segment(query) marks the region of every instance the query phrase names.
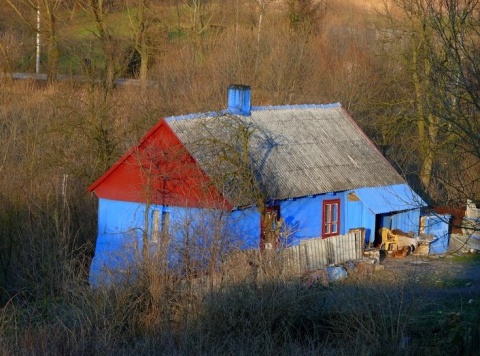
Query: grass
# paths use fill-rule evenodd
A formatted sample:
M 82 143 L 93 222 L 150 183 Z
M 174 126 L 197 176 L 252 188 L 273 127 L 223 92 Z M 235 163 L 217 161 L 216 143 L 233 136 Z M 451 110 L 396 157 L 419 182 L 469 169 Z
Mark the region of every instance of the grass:
M 438 279 L 434 281 L 433 280 L 432 287 L 448 289 L 451 288 L 455 288 L 468 286 L 472 284 L 473 283 L 473 279 L 458 278 L 446 278 L 442 279 Z
M 412 318 L 410 329 L 411 335 L 422 340 L 419 344 L 419 349 L 434 355 L 447 354 L 475 354 L 480 346 L 480 300 L 466 299 L 459 293 L 455 293 L 439 299 L 437 298 L 423 303 L 418 315 Z
M 480 255 L 479 253 L 476 253 L 472 254 L 459 254 L 453 255 L 450 259 L 453 263 L 460 264 L 470 264 L 468 265 L 476 264 L 480 264 Z

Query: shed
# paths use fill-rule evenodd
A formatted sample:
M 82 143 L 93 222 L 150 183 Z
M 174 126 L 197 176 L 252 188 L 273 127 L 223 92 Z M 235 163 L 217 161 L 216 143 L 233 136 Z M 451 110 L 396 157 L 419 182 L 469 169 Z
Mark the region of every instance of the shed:
M 202 257 L 213 260 L 212 252 L 232 248 L 271 248 L 298 244 L 304 239 L 335 236 L 360 227 L 365 233 L 365 244 L 373 244 L 378 229 L 385 227 L 418 233 L 420 221 L 420 208 L 427 205 L 407 184 L 339 103 L 325 104 L 270 106 L 250 106 L 251 90 L 249 86 L 233 85 L 228 88 L 228 109 L 219 111 L 163 118 L 133 147 L 127 152 L 104 174 L 87 189 L 99 198 L 98 233 L 90 277 L 94 284 L 106 271 L 123 270 L 133 261 L 140 259 L 146 245 L 167 246 L 168 263 L 173 266 L 182 259 L 180 251 L 190 248 L 196 251 L 188 258 Z

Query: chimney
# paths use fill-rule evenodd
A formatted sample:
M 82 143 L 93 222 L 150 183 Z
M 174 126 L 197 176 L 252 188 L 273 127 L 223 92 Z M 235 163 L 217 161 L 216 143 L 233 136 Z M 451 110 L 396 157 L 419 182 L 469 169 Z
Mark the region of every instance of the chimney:
M 251 88 L 247 85 L 242 85 L 236 84 L 228 86 L 228 111 L 233 114 L 237 114 L 247 116 L 249 116 L 251 111 L 251 105 L 250 101 L 251 97 Z

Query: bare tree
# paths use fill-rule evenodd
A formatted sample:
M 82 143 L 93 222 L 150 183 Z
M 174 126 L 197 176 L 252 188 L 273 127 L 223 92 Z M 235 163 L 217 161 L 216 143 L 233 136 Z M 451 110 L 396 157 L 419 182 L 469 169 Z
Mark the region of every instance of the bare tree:
M 6 0 L 7 4 L 12 7 L 21 19 L 30 25 L 30 26 L 35 32 L 40 31 L 39 34 L 45 36 L 45 40 L 47 44 L 47 73 L 50 82 L 55 81 L 58 73 L 59 54 L 59 40 L 57 28 L 57 22 L 60 10 L 61 10 L 65 0 L 19 0 L 19 2 L 14 2 L 14 0 Z M 35 15 L 38 12 L 40 23 L 37 23 Z M 24 7 L 28 8 L 30 13 L 28 15 L 23 9 Z
M 444 143 L 438 132 L 440 119 L 432 110 L 433 103 L 436 99 L 433 94 L 435 84 L 432 80 L 432 59 L 430 54 L 434 51 L 440 53 L 444 52 L 442 48 L 435 46 L 436 36 L 432 29 L 432 9 L 434 4 L 434 0 L 394 0 L 391 7 L 386 7 L 386 15 L 391 22 L 389 28 L 385 30 L 391 40 L 404 39 L 399 42 L 401 54 L 392 60 L 402 59 L 401 64 L 409 79 L 398 83 L 406 95 L 400 109 L 403 113 L 402 119 L 408 122 L 416 128 L 416 144 L 418 152 L 418 177 L 424 192 L 435 195 L 435 190 L 432 184 L 433 171 L 437 160 L 437 155 Z
M 476 113 L 478 106 L 478 87 L 477 78 L 478 70 L 476 45 L 479 41 L 478 30 L 475 20 L 478 9 L 478 1 L 456 0 L 394 0 L 395 9 L 402 11 L 399 17 L 390 12 L 390 19 L 399 19 L 389 31 L 400 34 L 406 39 L 403 54 L 405 71 L 410 75 L 411 94 L 405 89 L 405 102 L 397 107 L 404 112 L 404 120 L 414 123 L 416 140 L 412 143 L 418 146 L 419 170 L 418 174 L 424 190 L 434 199 L 452 199 L 456 189 L 459 197 L 478 193 L 478 179 L 467 179 L 478 170 L 478 135 L 479 131 Z M 451 160 L 453 152 L 466 158 L 455 164 Z M 403 27 L 398 21 L 403 21 Z
M 206 171 L 216 187 L 228 200 L 232 204 L 237 207 L 256 206 L 265 235 L 258 238 L 273 248 L 279 245 L 280 232 L 283 228 L 281 219 L 270 208 L 271 201 L 278 195 L 278 187 L 274 173 L 264 171 L 261 162 L 267 159 L 270 152 L 276 145 L 276 138 L 272 137 L 270 133 L 261 131 L 254 123 L 243 120 L 241 116 L 227 115 L 220 118 L 208 119 L 197 124 L 195 131 L 200 133 L 198 138 L 188 146 L 201 157 Z
M 324 16 L 326 15 L 327 4 L 325 0 L 320 1 L 312 0 L 287 0 L 289 25 L 292 32 L 301 32 L 305 34 L 309 34 L 316 33 L 319 29 Z
M 258 72 L 261 58 L 261 44 L 264 28 L 264 23 L 266 15 L 268 11 L 268 5 L 274 0 L 254 0 L 255 5 L 256 3 L 258 19 L 256 24 L 257 28 L 256 33 L 256 53 L 255 57 L 254 76 L 256 76 Z
M 132 154 L 134 159 L 131 163 L 135 169 L 139 169 L 143 177 L 142 200 L 145 204 L 143 208 L 143 223 L 140 234 L 142 248 L 141 275 L 148 284 L 157 285 L 161 280 L 166 281 L 174 276 L 187 282 L 192 288 L 192 281 L 202 276 L 207 278 L 210 290 L 214 288 L 217 272 L 226 254 L 236 247 L 236 241 L 228 223 L 228 213 L 216 188 L 209 183 L 204 173 L 191 158 L 190 154 L 183 146 L 162 137 L 157 142 L 145 141 Z M 177 213 L 170 215 L 172 209 Z M 181 206 L 182 214 L 178 213 Z M 210 206 L 206 201 L 212 202 Z
M 433 102 L 432 110 L 440 119 L 438 126 L 439 133 L 448 143 L 451 148 L 449 153 L 456 152 L 456 157 L 463 157 L 458 163 L 443 159 L 444 164 L 453 174 L 450 178 L 437 173 L 438 178 L 444 186 L 456 190 L 458 197 L 462 199 L 464 204 L 467 198 L 480 198 L 480 147 L 478 143 L 480 139 L 480 68 L 479 64 L 480 54 L 478 47 L 480 40 L 480 27 L 478 23 L 478 15 L 480 11 L 480 2 L 476 0 L 444 0 L 439 2 L 433 7 L 431 27 L 437 38 L 437 45 L 443 48 L 443 52 L 431 51 L 432 71 L 432 79 L 435 83 L 434 94 L 437 99 Z
M 108 10 L 110 6 L 108 2 L 103 0 L 80 0 L 82 8 L 93 18 L 96 28 L 96 32 L 95 34 L 99 41 L 104 55 L 105 65 L 105 71 L 103 80 L 105 87 L 109 90 L 113 88 L 115 81 L 119 74 L 124 68 L 124 61 L 122 49 L 119 48 L 119 44 L 112 34 L 107 20 Z
M 148 78 L 148 71 L 152 57 L 154 37 L 158 35 L 158 31 L 155 31 L 155 23 L 157 20 L 157 16 L 155 15 L 151 0 L 126 0 L 127 6 L 129 10 L 129 17 L 132 30 L 134 47 L 134 53 L 130 61 L 137 61 L 134 54 L 138 54 L 138 59 L 139 63 L 134 63 L 133 74 L 139 78 L 142 92 L 145 92 Z

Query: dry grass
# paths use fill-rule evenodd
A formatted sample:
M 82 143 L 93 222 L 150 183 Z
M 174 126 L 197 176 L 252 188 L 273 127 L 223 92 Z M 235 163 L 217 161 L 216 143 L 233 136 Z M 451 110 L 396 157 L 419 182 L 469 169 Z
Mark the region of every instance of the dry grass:
M 414 355 L 430 353 L 436 354 L 443 349 L 455 354 L 474 349 L 478 344 L 478 304 L 471 305 L 458 298 L 433 299 L 417 284 L 408 279 L 403 279 L 388 271 L 341 281 L 327 287 L 318 284 L 307 287 L 300 279 L 286 280 L 272 275 L 270 280 L 259 283 L 249 277 L 243 280 L 238 275 L 221 284 L 212 292 L 199 294 L 187 287 L 195 284 L 190 281 L 158 275 L 154 279 L 140 280 L 135 284 L 94 290 L 80 283 L 70 285 L 60 298 L 29 300 L 19 294 L 9 300 L 0 311 L 0 343 L 2 354 L 103 354 L 107 355 L 130 354 L 200 354 L 204 355 L 229 354 L 265 354 L 359 355 L 368 354 Z M 163 281 L 161 288 L 156 283 Z

